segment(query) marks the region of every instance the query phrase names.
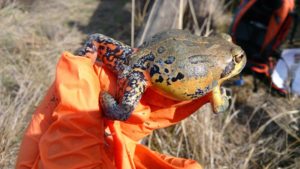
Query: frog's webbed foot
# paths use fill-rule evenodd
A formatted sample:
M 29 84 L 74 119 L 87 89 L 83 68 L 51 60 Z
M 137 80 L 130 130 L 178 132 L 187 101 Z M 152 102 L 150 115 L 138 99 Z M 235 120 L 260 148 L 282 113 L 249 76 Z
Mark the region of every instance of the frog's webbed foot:
M 221 113 L 227 111 L 229 107 L 229 99 L 232 97 L 227 95 L 225 89 L 220 87 L 221 86 L 217 86 L 213 89 L 212 93 L 212 97 L 211 102 L 213 109 L 214 113 Z
M 142 95 L 146 89 L 146 81 L 143 72 L 135 70 L 131 72 L 128 76 L 126 81 L 124 83 L 124 87 L 123 85 L 122 90 L 119 96 L 120 98 L 119 104 L 109 93 L 105 92 L 101 92 L 100 95 L 100 103 L 104 112 L 105 116 L 113 120 L 119 120 L 124 121 L 128 119 L 139 101 L 140 101 Z
M 85 41 L 83 46 L 76 51 L 75 54 L 79 56 L 84 56 L 88 53 L 93 53 L 97 52 L 97 46 L 92 42 L 97 42 L 97 38 L 98 39 L 104 35 L 98 34 L 93 34 L 91 35 L 90 35 L 86 41 Z

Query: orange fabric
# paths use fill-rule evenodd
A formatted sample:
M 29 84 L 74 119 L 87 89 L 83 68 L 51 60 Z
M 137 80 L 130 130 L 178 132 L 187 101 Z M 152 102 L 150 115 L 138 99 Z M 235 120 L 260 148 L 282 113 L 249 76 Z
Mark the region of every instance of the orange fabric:
M 142 145 L 138 144 L 138 141 L 149 134 L 154 130 L 172 125 L 187 117 L 204 104 L 209 101 L 210 95 L 197 100 L 186 102 L 179 102 L 168 99 L 156 93 L 153 89 L 149 88 L 143 96 L 139 104 L 129 119 L 125 122 L 107 120 L 102 114 L 101 109 L 99 109 L 98 98 L 101 90 L 109 91 L 111 94 L 115 94 L 116 85 L 116 78 L 114 74 L 108 70 L 93 64 L 91 59 L 83 57 L 74 56 L 70 53 L 64 52 L 57 66 L 55 81 L 49 89 L 44 99 L 34 113 L 31 121 L 23 138 L 16 166 L 17 169 L 34 168 L 56 169 L 77 168 L 121 168 L 125 169 L 144 168 L 177 168 L 175 169 L 202 168 L 199 164 L 193 160 L 165 156 L 158 153 L 154 152 Z M 106 135 L 105 131 L 110 132 L 111 136 Z

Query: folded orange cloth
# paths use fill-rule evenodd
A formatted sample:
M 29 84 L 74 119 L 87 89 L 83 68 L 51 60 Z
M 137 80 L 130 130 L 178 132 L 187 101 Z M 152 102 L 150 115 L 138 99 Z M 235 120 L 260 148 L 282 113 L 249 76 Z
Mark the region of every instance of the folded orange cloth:
M 56 169 L 87 168 L 120 168 L 124 169 L 145 168 L 174 168 L 178 169 L 195 168 L 202 168 L 196 161 L 168 156 L 157 153 L 138 143 L 139 140 L 148 135 L 154 130 L 172 125 L 189 116 L 204 104 L 209 102 L 210 94 L 199 99 L 192 101 L 180 102 L 171 100 L 157 93 L 150 88 L 145 92 L 139 104 L 128 120 L 124 122 L 107 120 L 99 108 L 99 94 L 102 90 L 107 91 L 114 95 L 116 91 L 116 78 L 114 74 L 106 69 L 94 64 L 90 58 L 74 56 L 72 53 L 64 52 L 57 66 L 55 81 L 49 89 L 44 99 L 36 110 L 28 127 L 23 138 L 16 166 L 17 169 L 34 168 Z M 108 132 L 112 135 L 108 136 L 104 131 Z

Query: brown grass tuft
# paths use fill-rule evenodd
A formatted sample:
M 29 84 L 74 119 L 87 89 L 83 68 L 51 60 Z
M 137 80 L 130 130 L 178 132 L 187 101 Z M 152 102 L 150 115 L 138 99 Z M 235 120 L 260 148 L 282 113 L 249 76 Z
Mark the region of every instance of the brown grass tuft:
M 67 22 L 78 18 L 72 14 L 85 4 L 80 1 L 73 1 L 73 3 L 67 3 L 56 0 L 45 3 L 45 1 L 37 1 L 30 6 L 30 9 L 24 9 L 22 5 L 8 4 L 0 10 L 0 61 L 0 122 L 0 168 L 13 168 L 18 150 L 19 144 L 32 113 L 44 95 L 47 88 L 53 80 L 54 76 L 56 63 L 61 53 L 65 50 L 73 51 L 79 47 L 82 40 L 85 36 L 74 27 L 68 26 Z M 88 20 L 94 9 L 91 9 L 89 13 L 85 13 L 85 19 Z M 97 7 L 98 1 L 93 1 L 94 7 Z M 86 7 L 87 10 L 92 7 Z

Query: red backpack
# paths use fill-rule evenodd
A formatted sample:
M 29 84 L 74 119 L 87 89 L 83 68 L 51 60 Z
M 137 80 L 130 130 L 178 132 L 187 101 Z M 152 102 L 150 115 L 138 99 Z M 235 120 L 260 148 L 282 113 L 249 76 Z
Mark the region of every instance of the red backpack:
M 295 5 L 294 0 L 242 0 L 235 15 L 230 29 L 230 33 L 232 37 L 234 42 L 242 47 L 245 51 L 247 55 L 248 62 L 246 68 L 247 68 L 254 72 L 263 74 L 269 78 L 274 67 L 275 63 L 275 58 L 279 56 L 278 50 L 280 45 L 286 40 L 289 31 L 293 24 L 293 22 L 297 16 L 294 12 Z M 297 24 L 297 22 L 294 22 L 294 26 L 291 35 L 294 36 Z

